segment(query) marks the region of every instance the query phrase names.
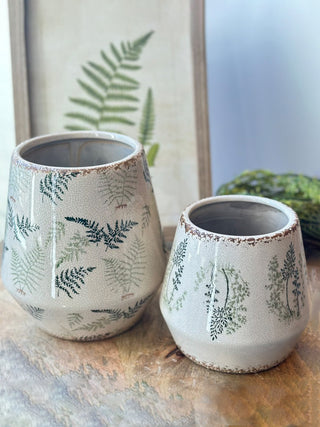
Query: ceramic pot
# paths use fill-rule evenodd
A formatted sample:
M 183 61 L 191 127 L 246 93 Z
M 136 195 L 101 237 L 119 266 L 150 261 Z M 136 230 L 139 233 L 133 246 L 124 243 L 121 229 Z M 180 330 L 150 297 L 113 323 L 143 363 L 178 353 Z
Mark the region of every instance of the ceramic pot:
M 101 132 L 72 132 L 34 138 L 19 145 L 14 151 L 12 158 L 8 196 L 6 231 L 3 255 L 2 276 L 5 286 L 18 303 L 34 317 L 39 327 L 51 334 L 62 338 L 78 340 L 89 340 L 109 337 L 130 328 L 141 316 L 149 300 L 162 281 L 165 264 L 160 223 L 148 168 L 141 144 L 126 136 Z
M 187 357 L 209 368 L 229 372 L 255 372 L 269 368 L 283 361 L 293 349 L 308 321 L 309 309 L 306 263 L 298 217 L 292 209 L 277 201 L 258 197 L 237 195 L 207 198 L 191 205 L 183 212 L 178 225 L 164 281 L 160 302 L 162 313 L 176 343 Z

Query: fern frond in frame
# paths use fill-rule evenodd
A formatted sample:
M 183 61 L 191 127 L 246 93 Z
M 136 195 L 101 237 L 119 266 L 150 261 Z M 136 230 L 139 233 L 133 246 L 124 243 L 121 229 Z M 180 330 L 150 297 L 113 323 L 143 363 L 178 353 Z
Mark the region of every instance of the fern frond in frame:
M 84 79 L 77 80 L 82 92 L 82 96 L 69 98 L 70 102 L 79 109 L 67 113 L 65 116 L 72 120 L 64 127 L 68 130 L 81 130 L 85 129 L 98 130 L 107 130 L 112 131 L 111 126 L 133 126 L 137 123 L 132 119 L 131 113 L 135 112 L 138 108 L 139 98 L 134 93 L 139 89 L 140 84 L 134 75 L 142 66 L 137 64 L 144 48 L 151 36 L 153 32 L 151 31 L 132 42 L 121 42 L 119 48 L 111 42 L 108 52 L 101 51 L 101 62 L 88 61 L 86 65 L 82 66 L 82 70 L 84 74 Z
M 147 150 L 147 158 L 149 166 L 153 166 L 159 149 L 159 144 L 156 143 L 152 143 L 153 133 L 154 135 L 155 119 L 155 114 L 153 94 L 151 87 L 150 89 L 149 87 L 145 101 L 142 112 L 142 116 L 140 124 L 139 135 L 139 140 L 143 146 L 144 145 Z

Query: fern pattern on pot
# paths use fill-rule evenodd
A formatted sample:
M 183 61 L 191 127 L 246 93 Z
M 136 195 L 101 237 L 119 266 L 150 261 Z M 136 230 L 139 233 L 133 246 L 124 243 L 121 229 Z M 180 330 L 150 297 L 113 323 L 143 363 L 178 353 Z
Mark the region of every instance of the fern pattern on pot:
M 106 226 L 106 231 L 104 226 L 100 227 L 99 223 L 95 221 L 89 220 L 84 218 L 74 217 L 65 217 L 66 221 L 74 222 L 81 225 L 86 228 L 86 234 L 88 238 L 89 242 L 94 243 L 97 245 L 101 242 L 105 245 L 106 251 L 109 249 L 118 249 L 120 244 L 122 244 L 127 237 L 127 233 L 135 226 L 139 223 L 131 220 L 121 221 L 116 220 L 114 227 L 107 223 Z
M 138 94 L 140 83 L 137 78 L 142 67 L 139 62 L 143 51 L 153 33 L 151 31 L 133 41 L 122 42 L 117 46 L 111 42 L 108 53 L 101 49 L 99 62 L 89 61 L 81 68 L 86 79 L 78 79 L 77 82 L 83 94 L 79 97 L 69 97 L 70 102 L 77 108 L 65 115 L 69 120 L 65 128 L 69 130 L 102 130 L 123 133 L 123 126 L 133 127 L 137 125 L 135 117 L 140 107 L 140 100 Z M 148 161 L 153 165 L 159 149 L 159 144 L 152 142 L 155 119 L 154 101 L 152 89 L 149 88 L 143 105 L 139 133 L 141 143 L 146 146 Z
M 290 243 L 281 267 L 277 255 L 273 256 L 268 265 L 268 276 L 269 282 L 265 287 L 270 291 L 269 296 L 267 301 L 267 305 L 270 312 L 277 316 L 279 321 L 289 323 L 301 317 L 301 312 L 305 302 L 305 286 L 303 276 L 303 265 L 301 254 L 297 260 L 293 244 Z
M 143 233 L 145 229 L 149 226 L 151 217 L 151 213 L 150 206 L 148 205 L 144 205 L 142 209 L 141 223 L 142 233 Z
M 184 238 L 176 247 L 172 256 L 169 261 L 170 264 L 167 270 L 166 275 L 167 277 L 163 280 L 167 283 L 164 298 L 171 312 L 174 309 L 178 311 L 183 307 L 183 303 L 185 299 L 187 294 L 186 290 L 180 292 L 180 296 L 177 296 L 177 293 L 179 293 L 182 282 L 181 281 L 184 269 L 184 261 L 186 254 L 187 244 L 188 240 Z
M 29 234 L 34 232 L 40 229 L 39 225 L 35 224 L 32 224 L 28 217 L 23 216 L 20 218 L 18 214 L 14 214 L 12 206 L 10 202 L 8 201 L 7 219 L 9 227 L 13 230 L 14 237 L 17 241 L 21 242 L 21 240 L 27 238 Z
M 85 249 L 90 244 L 89 240 L 87 236 L 82 236 L 78 230 L 70 239 L 70 240 L 63 250 L 62 250 L 58 259 L 56 263 L 56 268 L 59 268 L 63 263 L 68 262 L 73 262 L 74 260 L 79 261 L 80 255 L 87 253 Z
M 11 198 L 14 202 L 21 198 L 21 197 L 29 192 L 31 187 L 31 173 L 23 168 L 12 166 L 10 172 L 9 186 L 8 190 L 8 194 L 11 194 Z
M 105 314 L 105 316 L 101 316 L 95 320 L 85 323 L 81 324 L 74 329 L 74 331 L 81 331 L 94 332 L 107 326 L 111 323 L 121 320 L 126 319 L 130 319 L 136 316 L 143 308 L 152 296 L 150 295 L 137 301 L 133 306 L 128 306 L 127 310 L 117 309 L 103 309 L 91 310 L 92 313 Z
M 51 243 L 52 245 L 52 242 L 57 243 L 65 236 L 65 232 L 66 232 L 65 228 L 65 224 L 61 221 L 54 221 L 48 232 L 45 242 L 45 248 L 48 248 Z
M 113 291 L 116 291 L 120 288 L 123 294 L 130 292 L 134 288 L 139 288 L 144 276 L 144 273 L 146 265 L 146 253 L 144 244 L 142 240 L 135 236 L 135 238 L 127 249 L 123 254 L 122 258 L 110 258 L 104 259 L 105 267 L 105 277 L 107 286 Z
M 231 266 L 218 266 L 211 262 L 206 266 L 202 266 L 196 275 L 195 284 L 195 291 L 201 290 L 204 294 L 206 309 L 210 319 L 209 328 L 211 339 L 216 340 L 220 334 L 225 333 L 229 335 L 233 334 L 245 324 L 247 320 L 246 314 L 247 308 L 244 303 L 246 299 L 250 294 L 249 283 L 243 279 L 240 271 Z
M 12 248 L 11 269 L 12 279 L 17 291 L 22 295 L 31 294 L 36 291 L 42 279 L 45 265 L 45 255 L 43 250 L 37 242 L 33 248 L 21 255 L 19 253 L 16 249 Z
M 31 316 L 35 318 L 37 320 L 42 320 L 44 316 L 45 310 L 41 308 L 31 305 L 30 305 L 27 304 L 22 306 L 27 312 L 31 314 Z
M 136 165 L 126 168 L 118 169 L 116 170 L 112 169 L 100 174 L 99 179 L 99 192 L 104 201 L 108 206 L 113 205 L 117 209 L 122 208 L 126 208 L 131 201 L 134 197 L 136 193 L 137 177 L 137 169 Z
M 40 188 L 40 192 L 42 195 L 42 201 L 47 198 L 53 203 L 57 205 L 58 201 L 62 201 L 65 194 L 68 190 L 69 182 L 79 174 L 79 172 L 63 173 L 54 173 L 50 172 L 42 180 L 41 178 L 39 186 Z
M 82 266 L 80 267 L 75 267 L 71 269 L 62 270 L 55 278 L 55 286 L 58 291 L 57 295 L 59 296 L 59 290 L 63 291 L 68 297 L 72 299 L 72 297 L 79 294 L 83 285 L 85 285 L 85 277 L 97 267 L 88 267 L 86 268 Z

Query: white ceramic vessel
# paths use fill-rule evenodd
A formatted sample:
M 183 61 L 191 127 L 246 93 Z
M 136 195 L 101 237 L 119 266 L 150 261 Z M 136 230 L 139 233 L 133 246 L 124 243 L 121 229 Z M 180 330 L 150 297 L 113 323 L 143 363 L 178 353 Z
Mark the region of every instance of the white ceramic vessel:
M 131 327 L 141 316 L 149 300 L 162 281 L 165 264 L 160 223 L 148 168 L 142 145 L 127 136 L 101 132 L 72 132 L 35 138 L 19 145 L 14 151 L 12 158 L 8 196 L 7 223 L 3 255 L 2 274 L 4 284 L 16 301 L 36 319 L 38 326 L 49 333 L 66 339 L 85 340 L 100 339 L 117 334 Z
M 292 209 L 277 201 L 253 196 L 219 196 L 205 199 L 191 205 L 182 214 L 176 233 L 165 277 L 160 300 L 161 311 L 176 343 L 185 355 L 194 361 L 209 368 L 229 372 L 255 372 L 269 368 L 283 361 L 293 349 L 308 321 L 309 315 L 309 305 L 306 264 L 298 217 Z

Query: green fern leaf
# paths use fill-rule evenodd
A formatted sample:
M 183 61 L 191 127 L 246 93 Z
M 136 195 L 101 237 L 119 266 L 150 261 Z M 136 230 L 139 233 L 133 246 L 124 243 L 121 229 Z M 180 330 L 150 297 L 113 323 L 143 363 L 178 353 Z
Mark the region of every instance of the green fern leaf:
M 69 98 L 69 100 L 75 104 L 79 105 L 83 107 L 86 107 L 99 113 L 101 112 L 101 106 L 93 102 L 83 98 Z
M 155 31 L 151 31 L 147 33 L 134 41 L 132 47 L 133 49 L 138 51 L 140 52 L 142 48 L 146 45 L 148 41 L 154 32 Z
M 73 131 L 81 131 L 88 130 L 88 127 L 81 126 L 75 125 L 66 125 L 65 128 L 66 130 Z
M 123 293 L 128 293 L 134 287 L 139 287 L 143 278 L 146 262 L 146 255 L 143 241 L 136 237 L 135 239 L 131 244 L 122 259 L 116 258 L 110 258 L 104 259 L 105 267 L 105 277 L 107 285 L 113 290 L 116 291 L 120 287 Z
M 122 61 L 122 57 L 120 53 L 116 47 L 113 43 L 110 43 L 110 47 L 112 52 L 114 55 L 117 62 L 121 62 Z
M 127 70 L 135 71 L 136 70 L 140 70 L 142 67 L 138 65 L 126 64 L 122 64 L 121 63 L 120 68 Z
M 106 84 L 104 80 L 101 78 L 95 73 L 88 68 L 84 66 L 82 66 L 82 69 L 87 76 L 92 82 L 93 83 L 101 88 L 106 91 L 108 90 L 108 84 Z
M 29 170 L 26 170 L 15 165 L 12 165 L 10 171 L 10 175 L 8 193 L 12 198 L 16 201 L 21 197 L 26 194 L 27 194 L 30 188 L 31 178 L 31 174 Z
M 58 201 L 62 201 L 65 194 L 68 189 L 69 182 L 80 173 L 76 172 L 66 173 L 57 173 L 49 172 L 45 177 L 41 179 L 39 185 L 40 189 L 40 193 L 43 195 L 42 199 L 44 202 L 44 197 L 47 197 L 52 203 L 57 204 Z
M 45 262 L 45 256 L 43 251 L 37 242 L 36 246 L 31 250 L 20 256 L 17 250 L 13 249 L 12 250 L 11 269 L 12 279 L 14 284 L 17 288 L 18 292 L 24 295 L 27 291 L 31 294 L 39 285 L 43 277 L 44 268 Z
M 60 274 L 56 275 L 55 282 L 55 286 L 58 290 L 58 297 L 59 295 L 59 290 L 62 290 L 69 298 L 73 298 L 74 295 L 78 295 L 81 289 L 82 285 L 85 285 L 85 281 L 84 279 L 89 273 L 93 271 L 96 267 L 91 267 L 85 268 L 82 266 L 78 268 L 76 266 L 70 270 L 69 269 L 63 270 Z
M 113 105 L 107 106 L 107 105 L 102 108 L 103 113 L 104 112 L 109 112 L 113 113 L 120 112 L 120 113 L 127 112 L 133 112 L 139 110 L 137 109 L 139 108 L 128 105 Z
M 44 315 L 45 310 L 41 308 L 35 306 L 29 305 L 23 305 L 22 307 L 28 312 L 36 319 L 38 320 L 42 320 Z
M 18 214 L 16 215 L 14 214 L 12 206 L 8 199 L 8 211 L 7 215 L 8 223 L 9 227 L 13 230 L 14 238 L 21 243 L 21 239 L 24 239 L 28 237 L 30 233 L 34 232 L 40 229 L 39 225 L 31 223 L 29 219 L 23 215 L 21 219 Z
M 101 51 L 101 54 L 102 58 L 105 62 L 110 67 L 112 71 L 114 71 L 118 68 L 117 67 L 114 62 L 110 59 L 104 51 Z
M 108 100 L 121 101 L 126 101 L 139 102 L 139 100 L 137 97 L 130 95 L 129 95 L 122 93 L 109 93 L 107 97 Z
M 85 92 L 91 97 L 96 99 L 102 103 L 104 100 L 104 94 L 102 94 L 92 87 L 86 83 L 79 79 L 77 81 L 78 83 Z
M 139 89 L 139 87 L 135 85 L 124 84 L 118 83 L 112 83 L 109 88 L 111 92 L 112 91 L 118 91 L 123 92 L 130 91 L 134 91 Z
M 85 114 L 79 113 L 66 113 L 65 116 L 67 117 L 76 119 L 89 124 L 96 128 L 98 121 L 97 119 L 89 116 Z
M 103 77 L 107 78 L 107 80 L 111 80 L 112 78 L 112 74 L 103 66 L 97 63 L 90 61 L 89 60 L 88 65 L 89 65 L 95 70 Z
M 138 87 L 139 87 L 139 82 L 137 80 L 127 76 L 121 73 L 117 72 L 115 75 L 115 79 L 116 77 L 117 79 Z
M 59 268 L 62 263 L 66 262 L 70 262 L 75 260 L 78 261 L 81 254 L 86 254 L 85 247 L 89 246 L 89 239 L 85 236 L 80 235 L 78 230 L 71 238 L 67 245 L 62 251 L 58 260 L 56 264 L 56 268 Z
M 114 204 L 116 208 L 125 208 L 132 200 L 135 195 L 136 191 L 137 177 L 137 169 L 135 166 L 128 169 L 109 170 L 104 173 L 100 174 L 99 179 L 99 186 L 98 188 L 101 195 L 104 199 L 104 203 L 107 203 L 109 206 Z
M 100 122 L 105 123 L 119 123 L 129 125 L 131 126 L 135 124 L 134 122 L 123 117 L 114 115 L 112 116 L 103 116 L 100 118 Z
M 69 100 L 84 111 L 76 111 L 65 114 L 69 119 L 73 119 L 79 122 L 74 124 L 72 122 L 67 124 L 66 128 L 69 130 L 74 129 L 79 129 L 81 122 L 85 127 L 90 126 L 97 130 L 102 129 L 104 123 L 117 123 L 128 126 L 136 125 L 134 121 L 128 118 L 128 114 L 137 110 L 136 106 L 129 104 L 139 102 L 139 98 L 131 95 L 131 92 L 138 90 L 139 86 L 138 80 L 132 77 L 129 73 L 140 69 L 139 65 L 132 65 L 130 62 L 139 60 L 144 47 L 153 32 L 150 32 L 130 43 L 120 42 L 120 49 L 113 43 L 110 44 L 110 55 L 101 50 L 102 64 L 90 61 L 86 65 L 82 66 L 82 70 L 89 82 L 78 79 L 78 83 L 90 99 L 83 97 L 73 97 Z M 95 110 L 98 114 L 96 118 L 85 112 L 85 109 Z M 113 108 L 114 106 L 108 103 L 115 101 L 120 103 L 118 108 Z M 126 104 L 120 108 L 123 102 Z M 107 111 L 111 116 L 106 115 Z
M 99 223 L 82 218 L 76 217 L 66 217 L 64 218 L 68 221 L 73 222 L 80 224 L 86 228 L 87 229 L 86 233 L 88 237 L 89 241 L 89 242 L 99 244 L 97 243 L 101 242 L 105 235 L 104 227 L 100 228 L 99 227 Z
M 46 248 L 54 241 L 56 244 L 65 234 L 65 225 L 64 223 L 60 221 L 56 221 L 50 229 L 47 236 L 45 243 L 45 248 Z
M 149 166 L 154 166 L 156 157 L 159 150 L 159 144 L 157 143 L 153 144 L 152 145 L 149 149 L 147 154 L 147 158 Z
M 142 231 L 143 231 L 148 227 L 150 223 L 151 213 L 150 206 L 148 205 L 144 205 L 143 208 L 142 215 L 142 219 L 141 223 Z
M 153 94 L 151 88 L 149 88 L 147 94 L 146 100 L 144 104 L 142 114 L 142 118 L 140 124 L 140 129 L 139 140 L 142 145 L 147 145 L 151 144 L 152 137 L 153 137 L 155 118 L 154 107 Z

